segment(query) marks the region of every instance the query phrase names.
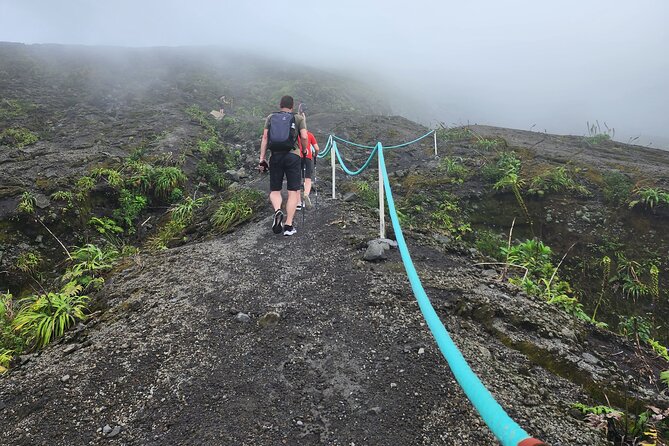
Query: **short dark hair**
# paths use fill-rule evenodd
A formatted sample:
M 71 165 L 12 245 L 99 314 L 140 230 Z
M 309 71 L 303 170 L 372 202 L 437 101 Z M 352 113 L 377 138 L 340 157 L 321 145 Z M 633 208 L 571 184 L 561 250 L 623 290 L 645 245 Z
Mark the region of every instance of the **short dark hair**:
M 294 106 L 294 100 L 292 96 L 286 95 L 281 98 L 280 103 L 280 108 L 285 108 L 292 109 Z

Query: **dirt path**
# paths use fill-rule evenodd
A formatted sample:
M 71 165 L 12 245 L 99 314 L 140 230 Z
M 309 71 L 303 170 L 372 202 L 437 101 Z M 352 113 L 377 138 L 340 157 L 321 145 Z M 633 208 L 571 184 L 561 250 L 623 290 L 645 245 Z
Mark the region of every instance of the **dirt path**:
M 410 292 L 397 252 L 385 264 L 362 263 L 360 242 L 375 232 L 368 220 L 349 213 L 351 209 L 322 200 L 320 208 L 308 215 L 307 225 L 292 238 L 271 235 L 269 216 L 231 234 L 147 257 L 111 278 L 102 291 L 111 308 L 100 319 L 94 320 L 59 345 L 55 345 L 0 380 L 1 445 L 82 445 L 107 443 L 129 445 L 309 445 L 316 444 L 339 445 L 473 445 L 496 444 L 456 384 L 446 364 L 434 344 Z M 514 418 L 531 432 L 541 434 L 555 445 L 598 444 L 598 435 L 564 414 L 564 400 L 582 398 L 579 388 L 530 364 L 524 356 L 505 347 L 476 325 L 453 315 L 445 321 L 457 343 Z M 481 278 L 462 276 L 461 259 L 429 248 L 416 250 L 417 267 L 460 275 L 458 281 L 472 285 Z M 433 286 L 441 313 L 453 304 L 443 300 L 448 295 Z M 280 317 L 263 328 L 262 316 L 275 311 Z M 237 321 L 239 311 L 249 315 L 250 322 Z

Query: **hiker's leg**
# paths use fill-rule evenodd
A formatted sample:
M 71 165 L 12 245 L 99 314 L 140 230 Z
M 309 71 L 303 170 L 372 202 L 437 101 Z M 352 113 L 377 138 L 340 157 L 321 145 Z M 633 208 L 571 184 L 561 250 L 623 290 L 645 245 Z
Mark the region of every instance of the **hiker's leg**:
M 288 198 L 286 206 L 287 216 L 285 224 L 292 226 L 297 204 L 300 202 L 301 176 L 301 160 L 300 156 L 292 153 L 288 153 L 285 158 L 284 167 L 286 175 L 288 194 Z
M 312 186 L 312 180 L 311 180 L 313 172 L 313 160 L 306 158 L 305 161 L 305 168 L 304 172 L 305 178 L 304 188 L 305 192 L 304 191 L 306 197 L 310 194 Z
M 281 192 L 283 185 L 284 170 L 281 162 L 283 154 L 272 154 L 269 162 L 270 172 L 270 193 L 269 198 L 275 211 L 281 208 L 282 202 L 282 197 Z
M 281 208 L 282 204 L 282 198 L 281 191 L 271 191 L 269 197 L 274 210 L 275 211 Z
M 287 215 L 285 223 L 287 225 L 292 226 L 294 217 L 296 210 L 297 205 L 300 200 L 300 191 L 298 190 L 292 191 L 288 190 L 288 197 L 287 201 L 286 206 Z

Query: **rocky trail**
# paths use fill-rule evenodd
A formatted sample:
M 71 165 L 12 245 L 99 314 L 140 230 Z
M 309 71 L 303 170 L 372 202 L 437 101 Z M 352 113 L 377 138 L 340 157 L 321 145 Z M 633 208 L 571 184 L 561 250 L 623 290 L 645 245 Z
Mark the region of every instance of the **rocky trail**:
M 91 444 L 166 445 L 202 444 L 213 445 L 391 445 L 478 445 L 497 444 L 459 388 L 427 330 L 410 289 L 397 250 L 391 250 L 387 261 L 372 264 L 362 260 L 365 244 L 374 234 L 374 220 L 358 213 L 347 203 L 320 199 L 320 207 L 310 214 L 296 237 L 272 235 L 268 214 L 228 235 L 141 257 L 112 276 L 98 296 L 107 302 L 108 311 L 93 318 L 38 355 L 23 356 L 21 366 L 0 381 L 1 445 L 86 445 Z M 595 380 L 616 377 L 616 370 L 608 360 L 585 352 L 581 340 L 589 330 L 550 305 L 536 302 L 495 280 L 497 272 L 473 267 L 469 256 L 447 251 L 435 243 L 410 238 L 417 267 L 442 319 L 471 365 L 514 419 L 529 432 L 555 446 L 605 444 L 599 433 L 566 414 L 570 403 L 586 399 L 581 386 L 557 376 L 499 340 L 505 338 L 543 348 Z

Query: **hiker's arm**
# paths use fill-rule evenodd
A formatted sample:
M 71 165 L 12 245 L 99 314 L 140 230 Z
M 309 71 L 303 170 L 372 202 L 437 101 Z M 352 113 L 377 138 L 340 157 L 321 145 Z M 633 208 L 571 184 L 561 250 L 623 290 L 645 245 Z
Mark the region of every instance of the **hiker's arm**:
M 300 128 L 301 146 L 303 148 L 308 148 L 309 146 L 308 136 L 308 132 L 306 128 L 302 128 L 301 130 Z
M 267 148 L 268 136 L 268 129 L 264 129 L 261 141 L 259 162 L 261 163 L 266 160 L 265 159 L 266 152 Z
M 316 154 L 318 154 L 320 150 L 318 145 L 317 143 L 313 145 L 314 149 Z

